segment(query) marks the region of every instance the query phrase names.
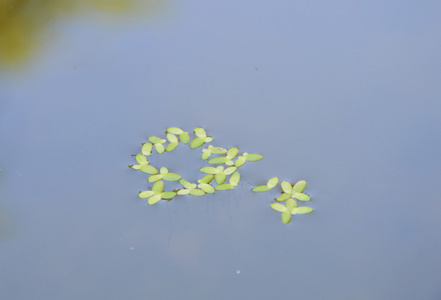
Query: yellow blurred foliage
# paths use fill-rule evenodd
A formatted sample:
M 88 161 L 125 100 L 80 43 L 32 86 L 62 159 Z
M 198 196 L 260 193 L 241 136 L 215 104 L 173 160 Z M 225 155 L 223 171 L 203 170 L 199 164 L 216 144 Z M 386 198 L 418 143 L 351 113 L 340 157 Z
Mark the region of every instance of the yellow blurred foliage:
M 43 43 L 50 25 L 59 18 L 63 16 L 70 15 L 86 10 L 97 10 L 115 14 L 116 13 L 126 13 L 131 11 L 135 11 L 139 12 L 139 7 L 147 7 L 148 10 L 158 8 L 160 0 L 78 0 L 74 1 L 62 0 L 0 0 L 0 66 L 6 66 L 13 67 L 19 65 L 25 61 L 38 49 L 40 44 Z

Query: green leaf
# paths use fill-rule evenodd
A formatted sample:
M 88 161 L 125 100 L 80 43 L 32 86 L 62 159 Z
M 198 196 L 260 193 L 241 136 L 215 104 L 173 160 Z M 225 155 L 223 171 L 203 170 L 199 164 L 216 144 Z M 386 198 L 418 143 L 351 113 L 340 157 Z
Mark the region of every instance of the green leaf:
M 196 138 L 191 142 L 190 147 L 193 149 L 195 149 L 205 144 L 205 139 L 201 137 L 198 137 Z
M 142 154 L 146 155 L 147 156 L 151 155 L 152 151 L 153 144 L 151 143 L 143 143 L 142 146 L 141 150 Z
M 233 173 L 230 178 L 229 181 L 231 185 L 236 186 L 239 184 L 240 180 L 240 173 L 236 171 L 236 172 Z
M 215 192 L 214 188 L 210 184 L 204 183 L 200 183 L 198 186 L 200 189 L 206 193 L 213 193 Z
M 222 156 L 223 157 L 217 157 L 213 158 L 208 161 L 209 164 L 224 164 L 226 162 L 227 158 Z
M 306 187 L 306 181 L 304 180 L 300 180 L 302 181 L 298 181 L 293 187 L 293 192 L 302 193 Z
M 300 201 L 306 201 L 306 202 L 310 201 L 310 196 L 306 194 L 302 193 L 293 193 L 293 198 L 295 198 Z
M 286 207 L 291 211 L 295 208 L 297 207 L 297 202 L 293 199 L 291 198 L 287 200 L 286 203 Z
M 205 130 L 201 127 L 198 127 L 194 129 L 194 132 L 197 137 L 205 138 L 207 135 Z
M 177 127 L 170 127 L 168 128 L 167 128 L 166 132 L 169 133 L 178 135 L 184 132 L 183 131 L 183 130 Z
M 161 193 L 161 198 L 164 199 L 171 199 L 176 196 L 177 193 L 175 192 L 165 192 Z
M 238 168 L 244 165 L 246 161 L 246 158 L 243 156 L 239 156 L 236 160 L 234 164 L 237 168 Z
M 183 179 L 182 178 L 179 182 L 184 188 L 189 189 L 193 188 L 193 187 L 192 183 L 189 182 Z
M 286 224 L 290 223 L 291 218 L 291 214 L 289 210 L 285 210 L 287 211 L 282 212 L 281 217 L 282 222 Z
M 181 179 L 182 178 L 181 175 L 180 175 L 176 173 L 166 173 L 168 174 L 164 174 L 163 179 L 169 181 L 177 181 Z
M 246 156 L 246 160 L 249 161 L 258 161 L 264 158 L 263 157 L 263 156 L 259 154 L 247 154 Z
M 275 210 L 279 212 L 283 212 L 287 210 L 287 206 L 286 208 L 285 205 L 278 203 L 273 203 L 269 206 Z
M 214 178 L 217 183 L 219 184 L 223 184 L 225 182 L 226 178 L 226 174 L 223 172 L 219 172 L 221 173 L 217 173 Z
M 214 178 L 214 176 L 212 175 L 206 175 L 202 177 L 199 181 L 201 183 L 207 183 L 207 184 L 211 182 Z
M 291 213 L 294 214 L 305 214 L 310 213 L 314 211 L 312 208 L 304 206 L 300 207 L 298 207 L 293 209 Z
M 162 143 L 162 139 L 156 136 L 151 136 L 147 139 L 152 143 L 154 144 L 161 143 Z
M 218 173 L 218 169 L 214 167 L 201 167 L 199 170 L 204 173 L 209 174 L 216 174 Z
M 283 193 L 282 194 L 274 200 L 281 202 L 288 200 L 290 197 L 291 199 L 291 194 Z
M 216 154 L 223 154 L 227 153 L 227 150 L 225 148 L 219 147 L 214 147 L 210 145 L 209 148 L 211 152 L 211 153 Z
M 282 189 L 284 193 L 286 193 L 291 194 L 292 192 L 292 186 L 289 182 L 285 181 L 282 181 L 281 186 Z
M 158 193 L 157 195 L 154 195 L 148 199 L 148 204 L 151 205 L 155 204 L 161 200 L 161 197 Z
M 224 172 L 226 175 L 230 175 L 236 171 L 238 169 L 235 167 L 229 167 L 225 169 Z
M 145 165 L 149 164 L 149 162 L 143 154 L 137 154 L 135 157 L 136 161 L 141 165 Z
M 188 144 L 190 140 L 190 136 L 189 136 L 188 132 L 184 132 L 179 135 L 179 139 L 182 143 L 187 144 Z
M 168 169 L 165 167 L 161 167 L 160 169 L 160 173 L 163 174 L 167 174 L 168 173 Z
M 178 142 L 178 139 L 176 135 L 168 133 L 166 136 L 168 140 L 170 143 L 177 142 Z
M 269 179 L 267 183 L 267 186 L 270 188 L 272 188 L 278 185 L 278 182 L 280 180 L 276 177 L 272 177 L 274 178 Z
M 202 160 L 207 160 L 211 155 L 211 153 L 209 149 L 204 149 L 202 150 L 202 154 L 201 156 Z
M 191 190 L 187 189 L 181 189 L 177 191 L 177 194 L 180 195 L 185 195 L 189 194 L 189 191 Z
M 152 166 L 150 165 L 145 165 L 141 167 L 140 170 L 141 171 L 145 173 L 147 173 L 153 175 L 157 174 L 158 172 L 158 170 Z
M 164 175 L 162 174 L 156 174 L 158 175 L 153 175 L 149 177 L 147 181 L 150 182 L 156 182 L 162 179 Z
M 252 189 L 252 191 L 257 192 L 265 192 L 271 189 L 266 185 L 260 185 L 262 186 L 258 186 Z
M 236 147 L 231 147 L 233 148 L 228 149 L 226 156 L 227 158 L 232 159 L 236 157 L 239 151 L 240 150 Z
M 152 191 L 156 193 L 161 193 L 163 190 L 164 186 L 164 182 L 162 181 L 157 181 L 152 187 Z
M 163 154 L 165 150 L 164 146 L 163 145 L 158 143 L 159 144 L 155 144 L 155 149 L 159 154 Z
M 165 151 L 170 152 L 174 150 L 178 145 L 178 142 L 172 142 L 168 144 L 165 150 Z
M 130 165 L 127 167 L 138 170 L 142 168 L 142 167 L 146 165 Z
M 189 194 L 193 196 L 201 196 L 205 195 L 205 192 L 199 189 L 194 189 L 190 190 Z
M 227 183 L 223 184 L 221 184 L 216 186 L 215 189 L 221 191 L 233 189 L 235 187 L 231 184 Z
M 140 197 L 138 198 L 148 198 L 152 196 L 153 194 L 154 196 L 154 192 L 152 191 L 143 191 L 141 192 L 140 192 L 138 196 Z

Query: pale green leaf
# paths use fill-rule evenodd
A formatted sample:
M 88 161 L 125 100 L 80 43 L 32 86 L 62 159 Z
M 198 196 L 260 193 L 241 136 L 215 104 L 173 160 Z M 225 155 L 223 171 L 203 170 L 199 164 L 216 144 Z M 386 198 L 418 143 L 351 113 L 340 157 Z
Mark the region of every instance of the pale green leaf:
M 280 180 L 276 177 L 272 177 L 274 178 L 269 179 L 267 183 L 267 186 L 270 188 L 272 188 L 278 185 L 278 182 Z
M 153 144 L 151 143 L 143 143 L 142 146 L 141 150 L 142 154 L 146 155 L 147 156 L 151 155 L 152 151 Z
M 177 127 L 170 127 L 168 128 L 167 128 L 166 132 L 169 133 L 178 135 L 184 132 L 183 131 L 183 130 Z
M 211 152 L 211 153 L 216 154 L 223 154 L 227 153 L 227 149 L 220 147 L 214 147 L 210 145 L 209 148 Z
M 164 186 L 164 182 L 162 181 L 157 181 L 152 187 L 152 191 L 154 191 L 156 193 L 161 193 L 163 190 Z
M 154 195 L 148 199 L 148 204 L 151 205 L 155 204 L 161 200 L 161 197 L 158 193 L 157 195 Z
M 178 145 L 178 142 L 172 142 L 168 144 L 165 150 L 165 151 L 170 152 L 174 150 Z
M 168 173 L 168 169 L 165 167 L 161 167 L 160 169 L 160 173 L 163 174 L 167 174 Z
M 304 206 L 300 207 L 299 207 L 292 209 L 291 213 L 294 214 L 305 214 L 310 213 L 314 211 L 312 208 Z
M 158 170 L 152 166 L 150 165 L 145 165 L 140 168 L 140 169 L 142 172 L 147 173 L 153 175 L 157 174 L 158 172 Z
M 201 183 L 197 186 L 201 189 L 206 193 L 214 193 L 215 191 L 213 186 L 209 184 L 205 183 Z
M 181 189 L 177 191 L 177 194 L 180 195 L 185 195 L 189 194 L 189 191 L 191 190 L 185 189 Z
M 155 149 L 159 154 L 163 154 L 165 150 L 164 146 L 161 144 L 155 144 Z
M 229 148 L 226 155 L 227 158 L 232 159 L 236 157 L 239 151 L 240 150 L 236 147 L 231 147 L 233 148 Z
M 240 173 L 236 171 L 236 172 L 233 173 L 230 178 L 229 181 L 231 185 L 236 186 L 239 184 L 240 180 Z
M 240 167 L 244 165 L 246 161 L 246 158 L 243 156 L 239 156 L 236 160 L 234 164 L 235 166 L 239 168 Z
M 216 157 L 209 160 L 208 163 L 213 164 L 224 164 L 226 162 L 227 158 L 222 156 L 223 157 Z
M 137 154 L 135 157 L 136 161 L 141 165 L 145 165 L 149 164 L 149 162 L 143 154 Z
M 204 173 L 209 174 L 216 174 L 218 173 L 218 169 L 214 167 L 201 167 L 199 170 Z
M 304 180 L 300 180 L 302 181 L 298 181 L 293 187 L 293 192 L 302 193 L 306 187 L 306 181 Z
M 282 181 L 281 186 L 282 189 L 284 193 L 286 193 L 291 194 L 292 192 L 292 186 L 289 182 L 285 181 Z
M 287 200 L 291 198 L 291 194 L 286 193 L 282 193 L 282 194 L 274 200 L 281 202 L 282 202 Z
M 195 149 L 205 144 L 205 139 L 200 137 L 198 137 L 194 139 L 193 140 L 190 145 L 191 148 L 194 149 Z
M 142 168 L 142 167 L 146 165 L 130 165 L 127 167 L 138 170 Z
M 266 185 L 262 185 L 260 186 L 254 187 L 252 190 L 252 191 L 257 192 L 265 192 L 271 189 Z
M 201 156 L 202 160 L 207 160 L 211 155 L 211 153 L 209 149 L 204 149 L 202 150 L 202 154 Z
M 181 179 L 182 178 L 181 175 L 180 175 L 176 173 L 166 173 L 168 174 L 164 174 L 163 179 L 169 181 L 177 181 Z
M 226 174 L 223 172 L 219 172 L 221 173 L 217 173 L 214 178 L 217 183 L 219 184 L 223 184 L 225 182 L 226 178 Z
M 234 163 L 231 159 L 227 159 L 227 162 L 226 160 L 225 165 L 229 166 L 233 166 L 234 164 Z
M 310 196 L 306 194 L 302 193 L 293 193 L 293 198 L 295 198 L 300 201 L 306 201 L 306 202 L 310 201 Z
M 291 211 L 295 208 L 297 207 L 297 203 L 294 199 L 290 198 L 286 201 L 286 207 Z
M 163 178 L 163 174 L 156 174 L 158 175 L 153 175 L 149 177 L 147 181 L 150 182 L 156 182 L 162 179 Z
M 231 184 L 227 183 L 223 184 L 221 184 L 216 186 L 215 189 L 221 191 L 233 189 L 235 187 Z
M 201 127 L 198 127 L 194 129 L 194 132 L 197 137 L 205 138 L 207 135 L 205 130 Z
M 246 156 L 246 160 L 249 161 L 257 161 L 263 159 L 263 156 L 259 154 L 247 154 Z
M 289 210 L 285 210 L 287 211 L 282 212 L 281 217 L 282 222 L 286 224 L 290 223 L 291 219 L 291 214 Z
M 161 143 L 162 143 L 162 139 L 156 136 L 151 136 L 147 139 L 152 143 L 154 144 Z
M 183 187 L 187 189 L 191 189 L 192 187 L 192 183 L 189 182 L 183 179 L 182 178 L 179 182 Z
M 176 135 L 168 133 L 166 136 L 168 140 L 170 143 L 177 142 L 178 142 L 178 139 Z
M 238 168 L 231 166 L 233 167 L 229 167 L 224 170 L 224 172 L 226 175 L 230 175 L 236 171 L 237 169 Z
M 213 138 L 209 136 L 206 136 L 208 137 L 204 137 L 206 138 L 204 139 L 206 143 L 212 142 L 213 140 Z
M 194 189 L 190 190 L 189 194 L 195 196 L 201 196 L 205 195 L 205 192 L 199 189 Z
M 189 136 L 188 132 L 184 132 L 179 135 L 179 139 L 182 143 L 187 144 L 188 144 L 190 140 L 190 136 Z
M 212 175 L 206 175 L 204 176 L 200 179 L 197 181 L 200 183 L 207 183 L 207 184 L 211 182 L 214 178 L 214 176 Z
M 143 191 L 141 192 L 140 192 L 138 196 L 140 197 L 138 198 L 148 198 L 152 196 L 153 194 L 154 196 L 154 192 L 152 191 Z
M 175 192 L 169 191 L 171 192 L 164 192 L 160 194 L 162 199 L 171 199 L 176 196 L 177 193 Z
M 287 210 L 287 206 L 286 208 L 285 205 L 278 203 L 273 203 L 269 206 L 275 210 L 279 212 L 283 212 Z

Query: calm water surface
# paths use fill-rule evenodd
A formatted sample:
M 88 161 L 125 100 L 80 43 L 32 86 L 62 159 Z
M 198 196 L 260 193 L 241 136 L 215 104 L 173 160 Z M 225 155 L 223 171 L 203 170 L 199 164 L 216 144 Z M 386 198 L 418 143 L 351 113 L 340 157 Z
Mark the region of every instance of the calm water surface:
M 8 1 L 1 5 L 0 74 L 0 299 L 277 299 L 441 299 L 441 203 L 438 189 L 441 178 L 441 64 L 441 4 L 435 1 L 408 3 L 389 1 L 367 3 L 329 2 L 256 3 L 252 1 L 135 2 L 103 4 L 98 1 L 81 1 L 74 5 L 55 2 Z M 264 160 L 243 166 L 241 184 L 234 190 L 203 197 L 184 197 L 149 207 L 136 193 L 149 187 L 145 174 L 126 168 L 149 135 L 161 135 L 168 126 L 178 126 L 190 131 L 202 125 L 218 145 L 264 155 Z M 253 195 L 250 189 L 274 176 L 293 182 L 305 178 L 315 213 L 294 217 L 290 225 L 281 224 L 280 215 L 269 207 L 277 191 Z M 175 152 L 151 157 L 154 166 L 166 166 L 192 180 L 199 179 L 200 153 L 181 146 Z

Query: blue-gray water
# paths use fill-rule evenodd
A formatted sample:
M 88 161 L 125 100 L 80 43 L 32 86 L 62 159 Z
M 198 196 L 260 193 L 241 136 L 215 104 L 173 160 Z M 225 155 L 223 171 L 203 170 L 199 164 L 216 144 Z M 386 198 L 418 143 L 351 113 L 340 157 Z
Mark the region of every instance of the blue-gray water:
M 0 299 L 340 299 L 441 299 L 441 206 L 439 187 L 441 180 L 441 5 L 438 1 L 310 2 L 200 1 L 168 2 L 153 12 L 102 13 L 99 9 L 75 12 L 52 19 L 39 36 L 41 44 L 18 64 L 0 69 Z M 152 206 L 137 197 L 138 191 L 148 188 L 145 174 L 126 168 L 149 135 L 161 135 L 168 126 L 178 126 L 190 131 L 202 125 L 215 140 L 213 144 L 265 155 L 264 160 L 244 165 L 239 188 L 204 197 L 184 197 Z M 268 207 L 278 192 L 255 194 L 249 190 L 273 176 L 293 182 L 305 178 L 315 213 L 294 217 L 290 225 L 282 225 L 279 214 Z M 155 166 L 164 165 L 190 178 L 199 176 L 200 152 L 180 146 L 175 153 L 151 156 Z

